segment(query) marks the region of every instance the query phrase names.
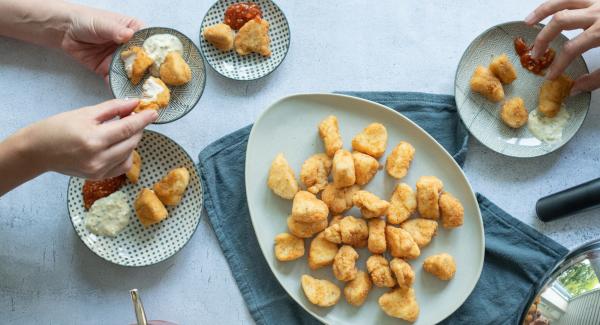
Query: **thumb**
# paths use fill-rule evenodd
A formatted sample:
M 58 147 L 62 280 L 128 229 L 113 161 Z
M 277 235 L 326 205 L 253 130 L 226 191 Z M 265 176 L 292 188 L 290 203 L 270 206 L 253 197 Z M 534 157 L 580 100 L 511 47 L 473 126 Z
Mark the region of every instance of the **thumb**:
M 118 116 L 122 118 L 131 114 L 131 113 L 139 103 L 139 99 L 113 99 L 99 104 L 92 107 L 94 110 L 95 108 L 94 117 L 97 122 L 101 123 L 112 119 Z
M 94 28 L 96 32 L 100 38 L 106 40 L 110 40 L 116 43 L 121 44 L 126 42 L 133 36 L 134 32 L 133 28 L 128 27 L 128 24 L 124 24 L 118 19 L 100 19 L 95 21 Z
M 569 95 L 573 96 L 578 94 L 582 92 L 589 92 L 594 90 L 600 88 L 600 69 L 598 69 L 589 74 L 585 74 L 576 79 Z

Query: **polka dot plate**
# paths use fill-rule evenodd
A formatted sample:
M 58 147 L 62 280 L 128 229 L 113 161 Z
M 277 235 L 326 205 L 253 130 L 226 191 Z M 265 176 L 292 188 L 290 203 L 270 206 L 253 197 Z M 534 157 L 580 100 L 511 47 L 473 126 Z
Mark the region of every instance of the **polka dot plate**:
M 183 58 L 188 64 L 192 72 L 192 77 L 191 81 L 184 85 L 178 86 L 169 86 L 171 93 L 171 98 L 169 104 L 166 108 L 159 110 L 159 118 L 153 123 L 160 124 L 172 122 L 182 117 L 188 113 L 196 106 L 202 95 L 205 87 L 206 79 L 206 70 L 203 58 L 197 46 L 188 37 L 176 30 L 170 28 L 158 27 L 152 27 L 137 31 L 127 43 L 120 46 L 115 52 L 112 59 L 109 72 L 109 82 L 114 98 L 140 98 L 142 94 L 142 86 L 145 80 L 150 76 L 149 71 L 138 85 L 133 85 L 127 76 L 123 62 L 120 57 L 121 51 L 125 50 L 132 46 L 142 46 L 144 41 L 149 37 L 156 34 L 168 34 L 173 35 L 179 38 L 183 45 Z
M 241 56 L 236 53 L 234 49 L 227 52 L 222 52 L 204 39 L 202 35 L 202 31 L 206 27 L 214 25 L 223 22 L 225 10 L 228 6 L 239 1 L 231 0 L 218 0 L 208 11 L 203 20 L 200 30 L 200 48 L 204 57 L 210 66 L 217 72 L 225 77 L 236 80 L 252 80 L 261 78 L 269 74 L 277 68 L 282 62 L 286 56 L 290 45 L 290 30 L 286 17 L 280 8 L 273 2 L 269 0 L 258 0 L 252 1 L 260 6 L 263 14 L 263 18 L 268 21 L 270 25 L 269 29 L 270 47 L 272 53 L 270 57 L 264 57 L 258 54 L 254 53 L 245 56 Z
M 72 177 L 69 182 L 68 193 L 68 209 L 72 223 L 77 234 L 87 247 L 100 257 L 115 264 L 126 266 L 147 266 L 163 261 L 178 252 L 190 239 L 194 233 L 200 221 L 203 199 L 201 183 L 195 164 L 188 154 L 175 142 L 162 134 L 146 130 L 137 149 L 142 159 L 142 167 L 140 177 L 136 185 L 128 181 L 121 189 L 128 198 L 128 203 L 131 208 L 131 218 L 127 227 L 114 238 L 95 235 L 87 230 L 84 225 L 85 218 L 82 194 L 82 188 L 85 180 L 77 177 Z M 150 188 L 171 170 L 179 167 L 186 167 L 190 173 L 190 182 L 182 200 L 177 206 L 167 207 L 169 213 L 168 218 L 157 224 L 145 228 L 139 221 L 133 208 L 134 201 L 142 188 Z
M 514 38 L 521 36 L 528 44 L 532 44 L 543 25 L 539 24 L 533 27 L 527 25 L 523 22 L 510 22 L 495 26 L 485 31 L 472 42 L 463 54 L 457 69 L 455 80 L 455 98 L 459 113 L 464 123 L 470 131 L 482 144 L 495 151 L 508 156 L 519 157 L 533 157 L 545 155 L 558 149 L 568 142 L 575 134 L 583 123 L 589 109 L 591 97 L 590 93 L 583 93 L 566 99 L 565 105 L 570 117 L 563 131 L 562 140 L 550 143 L 544 142 L 535 137 L 528 129 L 527 125 L 517 129 L 508 128 L 500 119 L 500 110 L 502 103 L 494 103 L 479 94 L 470 91 L 470 78 L 478 65 L 488 66 L 494 56 L 506 53 L 517 71 L 517 78 L 511 85 L 504 85 L 505 99 L 509 99 L 517 96 L 523 99 L 529 112 L 537 108 L 540 88 L 545 79 L 524 69 L 514 48 Z M 574 79 L 589 72 L 583 57 L 579 56 L 570 65 L 564 73 Z M 549 45 L 558 53 L 568 38 L 561 34 Z

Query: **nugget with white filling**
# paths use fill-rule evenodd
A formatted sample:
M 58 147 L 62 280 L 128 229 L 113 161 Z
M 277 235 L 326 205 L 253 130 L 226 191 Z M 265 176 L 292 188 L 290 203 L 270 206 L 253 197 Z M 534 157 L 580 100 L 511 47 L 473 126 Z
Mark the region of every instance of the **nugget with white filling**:
M 319 129 L 319 134 L 323 142 L 325 149 L 326 153 L 329 157 L 333 157 L 336 152 L 342 148 L 343 144 L 339 129 L 338 121 L 336 116 L 331 115 L 321 121 L 318 127 Z
M 148 69 L 154 62 L 152 58 L 150 58 L 142 48 L 137 46 L 133 46 L 128 49 L 121 52 L 120 56 L 123 61 L 124 65 L 127 75 L 133 84 L 136 85 L 140 82 L 143 77 Z
M 332 268 L 334 276 L 340 281 L 349 281 L 355 279 L 357 274 L 358 270 L 356 266 L 356 261 L 358 260 L 359 256 L 353 247 L 348 245 L 343 245 L 338 251 L 334 259 Z
M 439 219 L 439 197 L 444 185 L 441 180 L 434 176 L 421 176 L 416 184 L 417 192 L 417 205 L 419 214 L 424 218 L 433 219 Z
M 164 83 L 161 79 L 151 76 L 146 80 L 142 86 L 142 97 L 139 102 L 137 107 L 134 110 L 134 112 L 139 112 L 143 110 L 150 109 L 156 110 L 167 107 L 169 103 L 170 99 L 170 90 Z
M 391 224 L 399 224 L 406 220 L 416 211 L 417 207 L 417 203 L 416 196 L 414 192 L 410 186 L 404 183 L 400 183 L 402 184 L 397 184 L 390 200 L 390 206 L 388 209 L 387 222 Z
M 239 30 L 235 37 L 234 42 L 235 49 L 238 54 L 243 56 L 252 53 L 256 53 L 267 57 L 271 55 L 270 44 L 270 39 L 268 34 L 269 30 L 269 24 L 266 20 L 259 17 L 257 17 L 245 23 Z
M 387 201 L 381 199 L 375 195 L 369 192 L 361 190 L 355 193 L 353 197 L 353 204 L 360 209 L 363 218 L 374 218 L 382 216 L 386 214 L 390 205 Z
M 385 230 L 386 224 L 385 220 L 379 219 L 372 219 L 368 221 L 369 234 L 368 239 L 368 249 L 371 253 L 376 254 L 383 254 L 386 250 L 386 245 Z
M 340 289 L 333 283 L 327 280 L 323 280 L 317 279 L 305 274 L 301 278 L 301 285 L 304 293 L 308 300 L 312 303 L 319 306 L 324 307 L 329 307 L 335 305 L 339 300 L 341 293 Z
M 384 294 L 379 298 L 378 302 L 382 310 L 389 316 L 402 319 L 411 322 L 413 322 L 417 320 L 419 313 L 419 308 L 413 288 L 396 288 L 389 292 Z
M 538 111 L 542 113 L 544 116 L 552 118 L 557 115 L 564 99 L 568 97 L 574 82 L 571 78 L 565 75 L 562 75 L 554 80 L 546 80 L 542 85 L 538 98 L 539 102 Z
M 332 173 L 333 183 L 336 188 L 343 188 L 351 186 L 355 184 L 356 178 L 355 172 L 354 161 L 352 155 L 349 151 L 343 149 L 339 149 L 335 154 L 333 158 L 332 165 Z
M 295 260 L 303 256 L 305 251 L 304 244 L 304 240 L 300 238 L 290 234 L 286 233 L 280 233 L 275 238 L 275 254 L 276 258 L 280 261 L 290 261 Z
M 153 189 L 157 196 L 165 205 L 174 206 L 180 203 L 189 183 L 190 177 L 189 171 L 185 167 L 181 167 L 170 170 L 167 175 L 158 182 L 154 184 Z
M 314 194 L 318 193 L 326 187 L 328 183 L 328 178 L 332 165 L 332 159 L 325 154 L 321 153 L 312 156 L 304 162 L 301 168 L 300 177 L 302 183 L 306 186 L 308 191 Z
M 386 164 L 386 169 L 390 176 L 399 179 L 405 177 L 407 173 L 414 156 L 415 152 L 415 148 L 409 143 L 402 140 L 392 151 L 390 155 L 387 157 Z
M 519 97 L 516 97 L 511 99 L 504 102 L 500 111 L 500 116 L 502 121 L 508 126 L 512 128 L 519 128 L 526 124 L 528 120 L 528 112 L 525 106 L 523 99 Z
M 484 96 L 489 100 L 493 102 L 497 102 L 501 101 L 504 97 L 504 92 L 502 84 L 500 80 L 487 68 L 482 66 L 478 66 L 474 72 L 472 77 L 470 81 L 470 86 L 472 91 L 479 93 Z
M 379 166 L 379 162 L 374 158 L 366 154 L 359 152 L 353 152 L 352 155 L 354 162 L 356 181 L 356 185 L 365 185 L 374 177 L 378 170 Z
M 229 51 L 233 49 L 234 43 L 234 33 L 230 26 L 224 23 L 220 23 L 215 25 L 206 27 L 202 32 L 202 36 L 210 43 L 220 50 L 225 52 Z
M 509 60 L 507 55 L 504 53 L 494 58 L 490 64 L 489 63 L 489 68 L 492 73 L 504 84 L 509 84 L 513 82 L 513 81 L 517 79 L 516 71 L 513 65 Z
M 414 282 L 415 278 L 415 274 L 411 267 L 407 262 L 402 259 L 398 258 L 393 258 L 390 263 L 390 269 L 394 274 L 399 287 L 403 288 L 407 288 L 411 287 Z
M 423 263 L 423 269 L 428 272 L 434 275 L 440 279 L 446 281 L 451 279 L 454 277 L 456 270 L 456 265 L 454 260 L 452 256 L 446 253 L 440 253 L 442 254 L 433 255 L 426 258 Z
M 339 189 L 332 184 L 328 184 L 321 193 L 321 197 L 322 201 L 326 203 L 329 209 L 333 214 L 337 214 L 342 213 L 352 208 L 353 204 L 352 200 L 353 196 L 360 188 L 356 185 L 344 188 Z
M 392 275 L 391 268 L 390 270 L 389 264 L 386 258 L 381 255 L 372 255 L 367 259 L 366 263 L 367 269 L 374 284 L 378 287 L 394 287 L 396 284 L 396 282 Z
M 190 68 L 183 58 L 180 53 L 176 52 L 172 52 L 167 55 L 163 63 L 160 67 L 159 72 L 161 80 L 167 85 L 176 86 L 184 85 L 190 81 L 192 77 L 192 73 Z
M 464 209 L 460 201 L 451 194 L 445 191 L 440 197 L 439 203 L 440 207 L 440 217 L 443 228 L 454 228 L 459 227 L 463 225 L 464 215 Z
M 437 232 L 438 223 L 436 221 L 422 218 L 416 218 L 405 221 L 401 224 L 401 228 L 405 230 L 410 234 L 414 241 L 421 248 L 422 248 L 429 244 Z
M 276 195 L 289 200 L 293 199 L 299 189 L 297 181 L 293 170 L 282 153 L 279 153 L 273 161 L 270 168 L 267 182 L 268 186 Z
M 420 251 L 419 247 L 408 232 L 404 229 L 392 226 L 386 226 L 386 243 L 392 256 L 395 257 L 408 259 L 412 259 L 416 258 L 420 255 Z
M 387 144 L 387 140 L 388 136 L 385 126 L 379 123 L 372 123 L 366 127 L 363 131 L 355 136 L 352 141 L 352 148 L 356 151 L 364 153 L 378 159 L 384 154 Z
M 326 229 L 328 224 L 327 219 L 321 220 L 323 221 L 304 223 L 306 222 L 301 222 L 296 220 L 290 215 L 287 219 L 287 223 L 289 232 L 298 237 L 303 238 L 310 238 L 315 234 Z
M 327 240 L 324 236 L 324 231 L 315 236 L 312 240 L 310 244 L 308 255 L 308 263 L 309 267 L 313 270 L 332 264 L 336 255 L 338 251 L 338 245 Z
M 356 278 L 346 283 L 346 285 L 343 290 L 346 299 L 348 303 L 354 306 L 361 306 L 367 298 L 368 294 L 372 287 L 372 283 L 368 274 L 363 271 L 359 271 L 356 276 Z
M 315 195 L 309 192 L 305 191 L 299 191 L 294 197 L 292 207 L 292 218 L 298 221 L 306 223 L 326 221 L 328 216 L 329 211 L 327 205 L 316 197 Z

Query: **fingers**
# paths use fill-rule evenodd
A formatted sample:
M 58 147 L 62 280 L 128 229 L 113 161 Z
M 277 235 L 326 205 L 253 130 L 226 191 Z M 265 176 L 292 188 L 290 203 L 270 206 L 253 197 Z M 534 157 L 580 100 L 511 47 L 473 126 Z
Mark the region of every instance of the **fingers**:
M 547 49 L 550 43 L 564 30 L 571 30 L 581 28 L 586 29 L 593 24 L 593 19 L 589 19 L 584 10 L 564 10 L 566 11 L 561 11 L 555 14 L 552 19 L 541 31 L 536 37 L 532 51 L 532 58 L 539 58 Z
M 572 87 L 570 95 L 574 96 L 582 92 L 588 92 L 600 88 L 600 69 L 598 69 L 589 74 L 584 75 L 575 80 L 573 87 Z
M 116 117 L 124 117 L 130 115 L 131 113 L 139 103 L 139 100 L 135 99 L 113 99 L 99 104 L 92 107 L 91 109 L 95 110 L 94 115 L 95 120 L 100 123 L 110 120 Z
M 135 149 L 140 141 L 143 135 L 143 131 L 141 131 L 120 142 L 114 144 L 102 152 L 97 156 L 100 161 L 106 162 L 107 169 L 114 167 L 128 158 L 132 153 L 133 149 Z
M 107 144 L 110 145 L 123 141 L 142 131 L 147 125 L 155 121 L 158 117 L 158 113 L 154 110 L 145 110 L 138 113 L 129 115 L 118 120 L 107 122 L 102 125 L 104 136 L 103 136 Z
M 577 57 L 587 50 L 596 46 L 600 45 L 599 39 L 595 39 L 592 34 L 595 33 L 590 28 L 573 39 L 565 42 L 562 49 L 547 71 L 546 78 L 552 80 L 561 75 L 570 63 Z
M 538 7 L 531 13 L 525 18 L 525 22 L 530 25 L 538 23 L 545 18 L 559 11 L 566 9 L 578 9 L 585 8 L 591 5 L 591 0 L 550 0 L 545 2 Z
M 128 158 L 127 158 L 123 161 L 119 163 L 111 169 L 106 172 L 101 178 L 102 179 L 118 176 L 124 174 L 131 168 L 132 164 L 132 157 L 130 154 Z
M 128 27 L 135 31 L 137 31 L 141 29 L 145 24 L 143 21 L 133 18 L 132 18 L 128 25 Z

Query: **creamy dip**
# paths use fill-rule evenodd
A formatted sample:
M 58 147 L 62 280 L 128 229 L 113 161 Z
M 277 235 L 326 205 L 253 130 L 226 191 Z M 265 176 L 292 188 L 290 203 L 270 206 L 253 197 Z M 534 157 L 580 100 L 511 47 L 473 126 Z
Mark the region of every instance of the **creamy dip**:
M 85 213 L 85 227 L 91 232 L 97 235 L 114 237 L 128 225 L 130 219 L 131 211 L 127 201 L 126 194 L 121 191 L 117 191 L 108 196 L 95 201 L 87 213 Z
M 562 137 L 563 130 L 571 115 L 566 110 L 564 105 L 562 105 L 557 115 L 552 118 L 546 117 L 537 110 L 534 110 L 529 113 L 528 124 L 528 128 L 534 136 L 543 141 L 550 143 L 560 141 Z
M 150 37 L 144 41 L 143 46 L 144 51 L 154 60 L 154 62 L 150 69 L 151 74 L 157 77 L 159 76 L 159 69 L 161 65 L 164 61 L 168 53 L 173 52 L 177 52 L 183 56 L 183 46 L 180 40 L 175 36 L 168 34 L 157 34 Z
M 134 61 L 135 61 L 137 57 L 136 53 L 132 51 L 129 55 L 123 58 L 124 65 L 127 75 L 127 76 L 131 78 Z

